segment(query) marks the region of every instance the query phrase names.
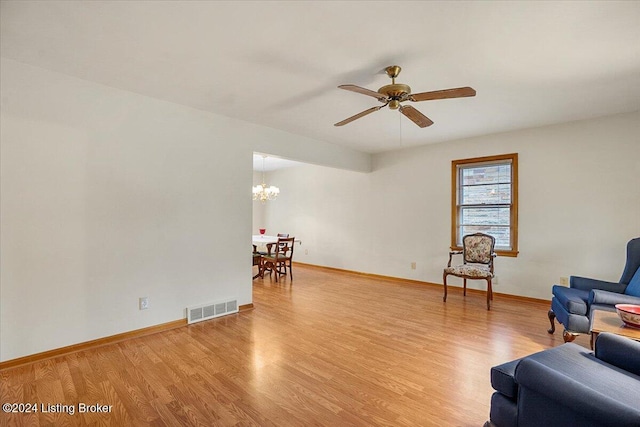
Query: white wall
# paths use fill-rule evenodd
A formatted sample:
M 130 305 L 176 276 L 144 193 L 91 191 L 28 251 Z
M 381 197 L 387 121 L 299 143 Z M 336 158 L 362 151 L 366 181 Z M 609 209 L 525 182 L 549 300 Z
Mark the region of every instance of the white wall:
M 435 145 L 375 156 L 373 173 L 360 173 L 371 168 L 370 156 L 342 148 L 50 72 L 2 58 L 1 66 L 0 168 L 0 357 L 2 361 L 183 318 L 186 306 L 236 296 L 241 304 L 251 303 L 252 284 L 248 240 L 254 231 L 250 193 L 253 150 L 334 167 L 306 166 L 268 174 L 269 183 L 281 187 L 281 197 L 265 205 L 266 229 L 294 234 L 303 240 L 295 255 L 301 261 L 379 274 L 439 282 L 449 243 L 449 171 L 451 159 L 516 151 L 520 153 L 520 257 L 497 259 L 498 291 L 547 298 L 550 284 L 561 275 L 580 274 L 615 280 L 621 273 L 626 240 L 640 234 L 638 177 L 640 118 L 638 113 Z M 151 309 L 140 312 L 137 306 L 139 296 L 150 296 Z M 418 262 L 418 270 L 409 270 L 410 261 Z
M 237 296 L 240 305 L 252 303 L 252 277 L 249 241 L 252 230 L 252 152 L 261 151 L 290 156 L 312 144 L 311 154 L 321 163 L 367 171 L 371 162 L 370 155 L 339 148 L 340 158 L 333 161 L 334 146 L 242 122 L 77 79 L 3 58 L 1 64 L 1 86 L 0 323 L 0 357 L 2 361 L 184 318 L 186 306 Z M 151 309 L 138 311 L 138 297 L 149 296 Z
M 295 255 L 297 261 L 370 273 L 441 283 L 450 243 L 450 170 L 451 160 L 515 152 L 519 153 L 519 254 L 517 258 L 499 257 L 496 262 L 497 292 L 546 299 L 550 299 L 550 288 L 561 276 L 580 275 L 611 280 L 619 279 L 624 263 L 626 241 L 640 235 L 640 112 L 463 140 L 382 154 L 374 157 L 373 172 L 366 174 L 309 165 L 272 172 L 269 181 L 282 189 L 280 198 L 267 206 L 267 228 L 291 233 L 304 241 Z M 487 285 L 469 281 L 471 287 L 485 289 Z M 417 261 L 417 270 L 410 270 L 410 264 Z
M 263 203 L 259 201 L 252 201 L 252 234 L 259 234 L 259 229 L 266 227 L 266 212 L 267 202 Z M 261 172 L 254 171 L 252 184 L 253 186 L 257 185 L 261 183 L 263 178 L 263 173 Z M 269 174 L 265 172 L 264 175 L 267 185 L 271 185 L 267 178 Z

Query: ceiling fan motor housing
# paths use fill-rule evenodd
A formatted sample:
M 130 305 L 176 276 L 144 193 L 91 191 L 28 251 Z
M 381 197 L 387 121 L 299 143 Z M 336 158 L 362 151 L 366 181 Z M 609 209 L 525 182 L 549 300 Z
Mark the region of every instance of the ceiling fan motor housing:
M 411 93 L 411 89 L 408 85 L 402 84 L 392 84 L 381 87 L 378 92 L 384 95 L 391 100 L 389 103 L 389 107 L 392 109 L 397 109 L 399 106 L 399 102 L 407 100 L 410 93 Z

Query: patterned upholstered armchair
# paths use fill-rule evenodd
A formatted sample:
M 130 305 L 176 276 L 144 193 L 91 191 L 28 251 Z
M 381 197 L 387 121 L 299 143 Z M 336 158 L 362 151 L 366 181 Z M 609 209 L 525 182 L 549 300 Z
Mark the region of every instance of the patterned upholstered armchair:
M 551 325 L 548 331 L 552 335 L 555 331 L 555 319 L 564 326 L 563 337 L 565 342 L 573 341 L 579 333 L 589 333 L 591 328 L 591 313 L 595 310 L 615 311 L 615 304 L 631 304 L 640 305 L 640 237 L 630 240 L 627 244 L 626 264 L 619 282 L 611 282 L 576 276 L 570 276 L 569 287 L 558 285 L 552 287 L 553 297 L 548 315 Z
M 495 245 L 495 238 L 489 235 L 480 233 L 463 236 L 463 251 L 450 251 L 448 264 L 443 273 L 444 292 L 443 301 L 446 302 L 447 296 L 447 276 L 452 275 L 463 278 L 463 295 L 466 296 L 466 291 L 467 279 L 487 280 L 487 310 L 490 310 L 490 303 L 493 298 L 492 291 L 492 280 L 494 276 L 494 259 L 496 255 L 494 251 Z M 463 254 L 463 264 L 451 267 L 453 255 Z

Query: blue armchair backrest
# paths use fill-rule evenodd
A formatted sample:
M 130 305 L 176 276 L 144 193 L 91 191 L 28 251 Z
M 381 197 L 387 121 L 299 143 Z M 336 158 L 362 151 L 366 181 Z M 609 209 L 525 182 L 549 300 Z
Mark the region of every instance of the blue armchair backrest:
M 621 277 L 620 282 L 626 285 L 630 282 L 635 273 L 640 267 L 640 237 L 632 239 L 628 242 L 627 247 L 627 258 L 625 268 Z

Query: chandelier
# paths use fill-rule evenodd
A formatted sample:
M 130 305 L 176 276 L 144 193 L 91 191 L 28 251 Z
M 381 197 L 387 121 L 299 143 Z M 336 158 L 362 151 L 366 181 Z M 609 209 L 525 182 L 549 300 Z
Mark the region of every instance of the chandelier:
M 262 183 L 253 187 L 252 190 L 253 196 L 253 200 L 259 200 L 263 203 L 268 200 L 272 200 L 276 199 L 280 192 L 279 187 L 271 186 L 267 187 L 264 177 L 265 169 L 264 163 L 267 156 L 263 155 L 262 179 Z

